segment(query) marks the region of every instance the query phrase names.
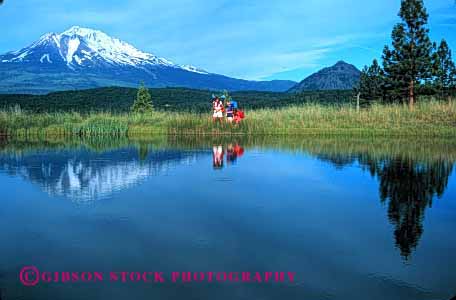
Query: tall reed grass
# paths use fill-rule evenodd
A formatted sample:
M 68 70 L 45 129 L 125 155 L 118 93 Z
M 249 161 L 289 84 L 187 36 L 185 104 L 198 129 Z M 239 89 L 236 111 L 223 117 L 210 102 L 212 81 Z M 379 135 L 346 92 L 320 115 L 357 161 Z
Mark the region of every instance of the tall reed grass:
M 0 134 L 16 136 L 82 136 L 86 137 L 107 136 L 133 136 L 167 134 L 174 135 L 235 135 L 320 134 L 342 134 L 418 136 L 422 135 L 441 136 L 456 136 L 456 102 L 445 102 L 429 101 L 417 104 L 414 110 L 410 110 L 407 106 L 399 104 L 382 105 L 376 104 L 358 111 L 353 107 L 348 105 L 334 106 L 324 106 L 317 104 L 308 104 L 277 109 L 265 109 L 246 111 L 246 118 L 238 125 L 229 124 L 225 122 L 220 123 L 213 123 L 209 112 L 205 114 L 157 111 L 147 114 L 123 114 L 101 113 L 82 114 L 74 112 L 70 113 L 50 113 L 36 114 L 24 112 L 19 110 L 9 111 L 0 111 Z

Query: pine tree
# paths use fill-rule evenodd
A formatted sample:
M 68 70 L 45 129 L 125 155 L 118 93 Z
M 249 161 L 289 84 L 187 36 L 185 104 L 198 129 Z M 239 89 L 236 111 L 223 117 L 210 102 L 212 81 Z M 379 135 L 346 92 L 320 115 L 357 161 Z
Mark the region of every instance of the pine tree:
M 404 85 L 398 80 L 396 75 L 395 68 L 398 62 L 393 61 L 392 51 L 390 50 L 388 46 L 384 46 L 382 57 L 383 63 L 384 83 L 383 87 L 384 91 L 384 100 L 391 102 L 399 100 L 401 98 L 402 92 L 400 87 Z
M 146 88 L 143 82 L 137 92 L 137 97 L 134 103 L 131 108 L 131 111 L 137 113 L 142 113 L 151 112 L 153 111 L 153 107 L 151 99 L 151 96 L 147 87 Z
M 443 38 L 438 47 L 434 44 L 435 51 L 432 56 L 433 60 L 433 64 L 434 86 L 438 91 L 441 97 L 448 96 L 450 95 L 450 90 L 455 87 L 456 79 L 456 68 L 455 64 L 452 59 L 452 54 L 450 50 L 446 41 Z
M 358 91 L 363 99 L 370 101 L 377 100 L 381 100 L 383 95 L 383 71 L 379 65 L 377 60 L 375 58 L 371 66 L 365 66 L 362 70 L 358 87 Z
M 427 79 L 431 77 L 431 51 L 432 45 L 429 36 L 429 30 L 426 26 L 428 19 L 428 15 L 424 6 L 423 0 L 402 0 L 399 15 L 403 21 L 396 25 L 392 32 L 392 49 L 385 47 L 383 54 L 383 65 L 388 82 L 386 84 L 390 99 L 408 99 L 410 108 L 413 108 L 415 100 L 417 86 Z

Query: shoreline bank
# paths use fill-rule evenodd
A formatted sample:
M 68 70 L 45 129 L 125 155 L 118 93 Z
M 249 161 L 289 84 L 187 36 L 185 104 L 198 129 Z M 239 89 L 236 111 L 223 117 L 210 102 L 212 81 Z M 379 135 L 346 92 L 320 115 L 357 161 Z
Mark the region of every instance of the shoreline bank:
M 51 113 L 35 113 L 0 111 L 0 135 L 9 136 L 42 136 L 46 137 L 59 136 L 92 137 L 100 136 L 125 137 L 163 135 L 192 135 L 196 136 L 243 135 L 292 135 L 301 136 L 324 135 L 401 137 L 414 136 L 456 137 L 456 103 L 432 102 L 419 103 L 412 112 L 407 106 L 395 104 L 383 105 L 374 105 L 368 108 L 364 108 L 359 111 L 349 106 L 324 106 L 316 104 L 309 104 L 298 106 L 292 106 L 279 109 L 261 109 L 246 112 L 246 119 L 238 125 L 225 123 L 219 124 L 213 122 L 209 114 L 157 111 L 147 114 L 126 114 L 96 113 L 82 114 L 75 112 Z

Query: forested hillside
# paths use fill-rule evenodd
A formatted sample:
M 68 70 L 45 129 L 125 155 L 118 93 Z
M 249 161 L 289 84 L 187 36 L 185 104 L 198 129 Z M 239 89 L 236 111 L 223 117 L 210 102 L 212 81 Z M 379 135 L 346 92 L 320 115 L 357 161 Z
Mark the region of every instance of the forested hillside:
M 42 95 L 20 95 L 0 94 L 0 109 L 11 109 L 18 106 L 23 110 L 35 112 L 74 111 L 82 112 L 101 111 L 124 112 L 128 111 L 136 98 L 137 89 L 116 87 L 83 90 L 58 92 Z M 296 94 L 248 91 L 246 92 L 235 92 L 230 95 L 244 108 L 251 109 L 280 107 L 307 102 L 315 102 L 331 104 L 338 103 L 345 103 L 353 100 L 353 91 L 310 91 Z M 160 110 L 205 112 L 211 110 L 211 94 L 221 94 L 214 91 L 178 88 L 159 88 L 150 90 L 154 107 Z

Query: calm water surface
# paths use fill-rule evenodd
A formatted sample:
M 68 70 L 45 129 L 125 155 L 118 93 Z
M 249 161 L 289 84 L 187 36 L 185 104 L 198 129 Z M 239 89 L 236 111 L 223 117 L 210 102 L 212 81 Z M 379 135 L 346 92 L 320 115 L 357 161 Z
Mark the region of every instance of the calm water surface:
M 0 241 L 0 299 L 351 299 L 450 299 L 456 295 L 456 174 L 455 169 L 456 147 L 447 141 L 432 142 L 430 146 L 422 146 L 422 142 L 337 139 L 310 139 L 275 141 L 236 140 L 135 142 L 122 140 L 119 144 L 94 141 L 64 143 L 3 141 L 0 145 Z M 271 283 L 179 283 L 149 284 L 141 282 L 129 283 L 41 283 L 33 287 L 24 287 L 19 280 L 20 268 L 31 265 L 47 271 L 160 271 L 166 274 L 175 271 L 209 272 L 276 271 L 296 272 L 295 282 Z

